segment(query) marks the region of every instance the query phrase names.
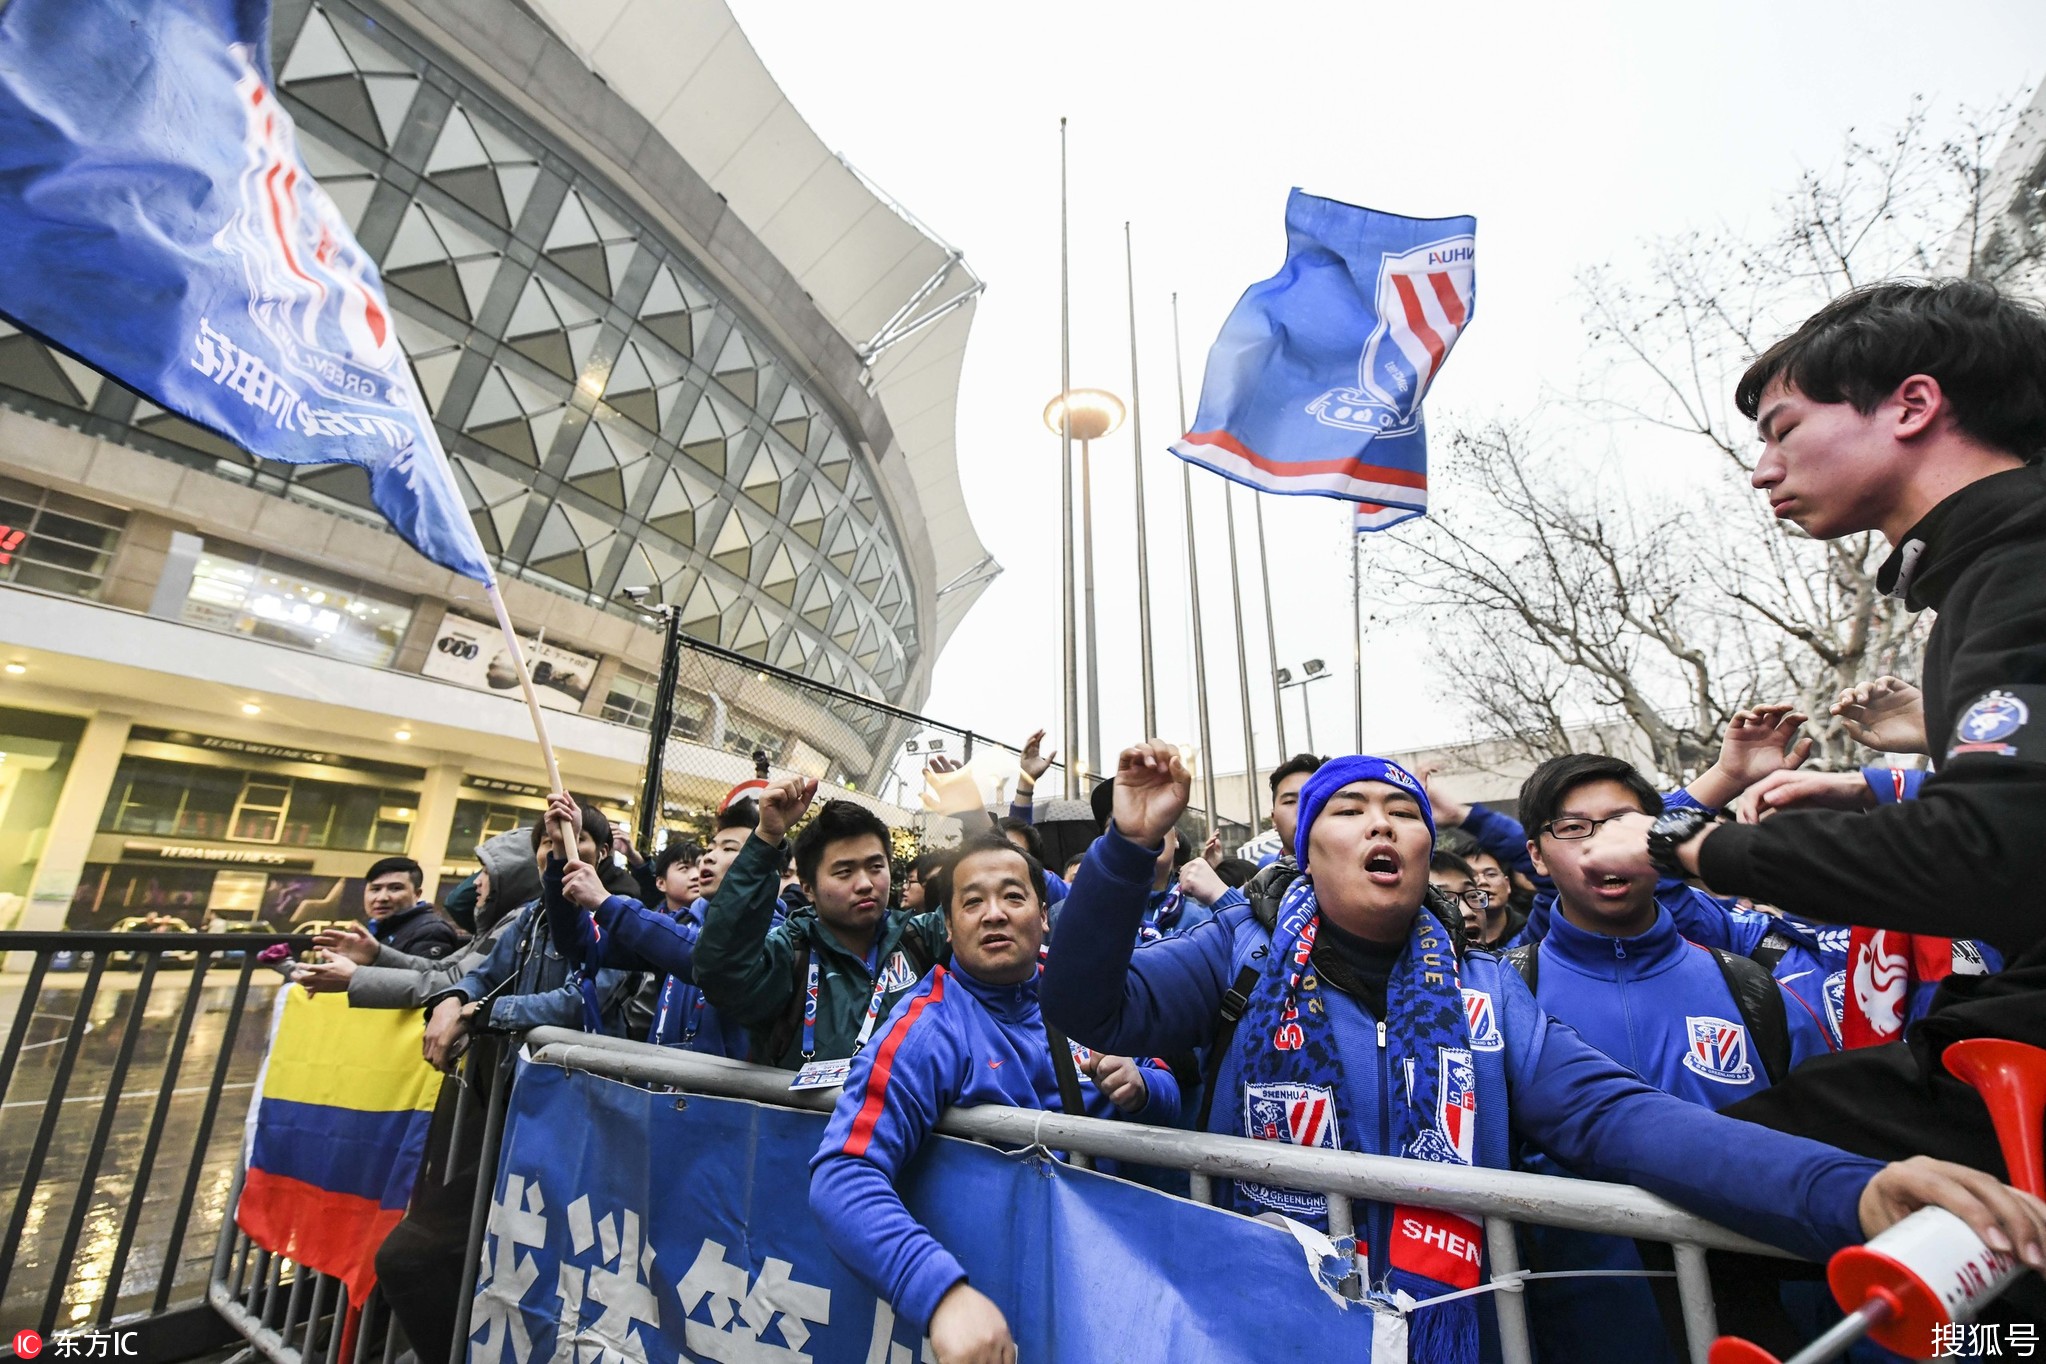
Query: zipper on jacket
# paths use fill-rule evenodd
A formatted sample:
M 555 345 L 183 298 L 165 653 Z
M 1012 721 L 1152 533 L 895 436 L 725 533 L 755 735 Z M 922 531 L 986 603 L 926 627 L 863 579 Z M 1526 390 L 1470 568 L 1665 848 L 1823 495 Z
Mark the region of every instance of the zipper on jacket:
M 1615 939 L 1613 943 L 1615 951 L 1615 955 L 1617 959 L 1626 959 L 1628 954 L 1622 941 Z
M 1391 1204 L 1373 1202 L 1364 1239 L 1367 1249 L 1362 1268 L 1366 1286 L 1387 1274 L 1390 1238 Z M 1387 1155 L 1400 1154 L 1390 1150 L 1390 1106 L 1393 1094 L 1387 1047 L 1387 1024 L 1381 1019 L 1376 1021 L 1379 1085 L 1379 1153 Z

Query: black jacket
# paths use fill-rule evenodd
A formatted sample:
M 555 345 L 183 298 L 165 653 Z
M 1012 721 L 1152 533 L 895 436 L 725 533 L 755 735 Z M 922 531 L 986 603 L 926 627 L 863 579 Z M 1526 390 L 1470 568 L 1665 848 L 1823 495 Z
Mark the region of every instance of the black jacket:
M 436 960 L 446 955 L 461 943 L 463 935 L 452 923 L 434 911 L 433 907 L 423 902 L 368 924 L 372 935 L 381 943 L 401 952 Z
M 1928 642 L 1923 678 L 1929 747 L 1939 766 L 1916 799 L 1862 813 L 1793 810 L 1759 825 L 1717 827 L 1700 848 L 1700 875 L 1718 893 L 1747 895 L 1809 918 L 1942 936 L 1986 939 L 2014 962 L 2046 941 L 2046 471 L 2031 465 L 1981 479 L 1950 496 L 1925 516 L 1884 566 L 1878 583 L 1914 610 L 1931 607 L 1939 613 Z

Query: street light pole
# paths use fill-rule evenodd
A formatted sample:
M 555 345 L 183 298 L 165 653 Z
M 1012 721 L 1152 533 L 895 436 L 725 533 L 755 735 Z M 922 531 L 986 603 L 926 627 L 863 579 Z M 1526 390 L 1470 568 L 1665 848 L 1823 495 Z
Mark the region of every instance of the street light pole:
M 1266 542 L 1261 500 L 1254 495 L 1253 500 L 1256 517 L 1257 540 L 1269 658 L 1271 667 L 1276 670 L 1278 666 Z M 1273 689 L 1279 762 L 1283 763 L 1288 756 L 1285 734 L 1285 725 L 1275 672 Z
M 1125 222 L 1125 237 L 1131 365 L 1131 422 L 1133 433 L 1133 456 L 1143 730 L 1146 740 L 1159 736 L 1157 723 L 1143 467 L 1144 447 L 1142 437 L 1133 258 L 1130 224 Z
M 1119 398 L 1105 391 L 1094 389 L 1066 389 L 1048 403 L 1042 415 L 1047 427 L 1081 443 L 1081 463 L 1084 589 L 1089 751 L 1086 765 L 1095 775 L 1100 773 L 1099 681 L 1095 611 L 1091 493 L 1091 442 L 1118 431 L 1128 412 Z
M 1066 761 L 1063 768 L 1063 795 L 1070 800 L 1080 795 L 1075 757 L 1078 745 L 1078 678 L 1074 568 L 1072 438 L 1070 418 L 1061 406 L 1061 514 L 1064 698 L 1062 730 Z M 1060 118 L 1060 229 L 1061 251 L 1060 297 L 1061 363 L 1060 394 L 1071 392 L 1066 118 Z
M 1180 464 L 1194 653 L 1194 684 L 1207 830 L 1213 832 L 1217 827 L 1216 783 L 1205 672 L 1205 654 L 1195 527 L 1191 486 L 1191 464 L 1183 460 Z M 1175 367 L 1179 428 L 1183 434 L 1188 431 L 1178 317 L 1178 300 L 1175 292 L 1172 298 Z
M 1311 683 L 1327 679 L 1329 675 L 1322 659 L 1311 659 L 1302 665 L 1302 676 L 1295 678 L 1289 669 L 1281 667 L 1274 672 L 1275 697 L 1281 696 L 1285 689 L 1302 689 L 1303 713 L 1306 729 L 1308 752 L 1315 752 L 1312 724 L 1311 704 L 1303 689 Z

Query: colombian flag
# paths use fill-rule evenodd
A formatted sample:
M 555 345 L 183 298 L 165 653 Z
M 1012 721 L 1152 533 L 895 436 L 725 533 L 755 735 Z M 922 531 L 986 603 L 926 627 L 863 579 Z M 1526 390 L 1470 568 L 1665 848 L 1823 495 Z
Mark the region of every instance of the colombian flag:
M 291 985 L 274 1034 L 250 1131 L 245 1179 L 236 1222 L 259 1246 L 344 1282 L 351 1306 L 360 1306 L 375 1281 L 374 1257 L 384 1238 L 403 1215 L 421 1159 L 442 1077 L 421 1056 L 419 1015 L 416 1010 L 351 1009 L 343 995 L 312 996 Z

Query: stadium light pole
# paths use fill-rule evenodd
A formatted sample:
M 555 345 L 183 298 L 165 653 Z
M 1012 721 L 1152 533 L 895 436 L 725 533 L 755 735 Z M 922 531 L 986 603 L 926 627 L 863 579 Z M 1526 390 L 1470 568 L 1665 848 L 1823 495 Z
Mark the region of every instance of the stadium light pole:
M 1081 476 L 1084 616 L 1085 620 L 1088 754 L 1087 761 L 1089 772 L 1101 774 L 1098 645 L 1096 629 L 1094 566 L 1091 502 L 1091 442 L 1118 431 L 1127 412 L 1119 398 L 1103 389 L 1068 389 L 1048 402 L 1043 414 L 1047 427 L 1064 432 L 1081 443 Z

